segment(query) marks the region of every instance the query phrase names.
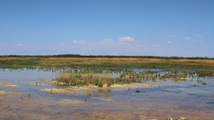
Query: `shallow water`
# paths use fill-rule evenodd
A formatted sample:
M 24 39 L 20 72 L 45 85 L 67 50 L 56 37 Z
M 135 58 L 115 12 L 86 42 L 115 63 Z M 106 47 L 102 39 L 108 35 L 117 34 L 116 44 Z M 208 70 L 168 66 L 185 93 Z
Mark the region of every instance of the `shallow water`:
M 194 120 L 210 120 L 214 119 L 214 78 L 210 77 L 200 78 L 201 82 L 195 79 L 184 81 L 175 81 L 169 80 L 152 82 L 154 81 L 147 81 L 144 83 L 152 84 L 152 87 L 132 88 L 116 89 L 112 89 L 108 91 L 100 91 L 100 90 L 76 92 L 71 94 L 63 94 L 48 92 L 42 92 L 41 89 L 48 88 L 58 88 L 49 83 L 49 81 L 58 76 L 59 70 L 54 71 L 48 70 L 45 71 L 37 69 L 29 70 L 25 69 L 19 70 L 0 69 L 0 83 L 7 81 L 18 86 L 14 88 L 0 86 L 0 91 L 19 92 L 19 94 L 8 96 L 0 95 L 0 119 L 96 119 L 140 119 L 138 120 L 154 119 L 163 120 L 169 117 L 177 118 L 183 116 Z M 145 71 L 148 69 L 135 69 L 135 71 Z M 152 71 L 164 72 L 164 70 L 156 69 Z M 141 91 L 136 94 L 136 90 Z M 206 85 L 201 84 L 205 81 Z M 112 75 L 117 77 L 117 74 Z M 89 97 L 88 94 L 92 94 Z

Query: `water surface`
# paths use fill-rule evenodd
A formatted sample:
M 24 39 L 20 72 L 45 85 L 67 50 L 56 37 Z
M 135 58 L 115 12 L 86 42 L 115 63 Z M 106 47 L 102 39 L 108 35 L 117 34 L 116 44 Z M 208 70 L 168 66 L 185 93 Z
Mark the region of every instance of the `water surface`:
M 58 76 L 60 70 L 44 70 L 34 69 L 30 70 L 26 69 L 16 70 L 0 69 L 0 83 L 7 82 L 18 85 L 14 88 L 1 86 L 0 91 L 15 92 L 19 92 L 20 94 L 9 96 L 0 95 L 0 119 L 90 119 L 94 120 L 101 119 L 140 119 L 138 120 L 154 119 L 163 120 L 169 117 L 177 118 L 183 116 L 195 120 L 210 120 L 214 119 L 214 77 L 207 77 L 196 79 L 191 79 L 184 81 L 183 80 L 177 81 L 169 80 L 143 81 L 145 83 L 154 85 L 152 87 L 113 89 L 107 91 L 97 90 L 80 91 L 70 94 L 63 94 L 41 91 L 41 89 L 48 88 L 59 88 L 49 83 L 50 81 Z M 155 69 L 152 71 L 163 72 L 170 72 L 165 70 Z M 148 71 L 148 69 L 135 69 L 135 71 Z M 116 71 L 112 76 L 117 76 Z M 141 91 L 136 94 L 136 90 Z M 202 82 L 207 84 L 203 86 Z M 76 101 L 78 102 L 71 102 Z

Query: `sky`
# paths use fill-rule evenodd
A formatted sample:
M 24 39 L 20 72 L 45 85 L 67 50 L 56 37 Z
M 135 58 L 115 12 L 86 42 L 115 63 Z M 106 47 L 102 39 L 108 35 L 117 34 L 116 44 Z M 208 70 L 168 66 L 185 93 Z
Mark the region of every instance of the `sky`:
M 94 55 L 140 55 L 144 56 L 148 55 L 155 56 L 171 56 L 194 57 L 214 57 L 214 0 L 0 0 L 0 55 L 40 55 L 71 54 Z

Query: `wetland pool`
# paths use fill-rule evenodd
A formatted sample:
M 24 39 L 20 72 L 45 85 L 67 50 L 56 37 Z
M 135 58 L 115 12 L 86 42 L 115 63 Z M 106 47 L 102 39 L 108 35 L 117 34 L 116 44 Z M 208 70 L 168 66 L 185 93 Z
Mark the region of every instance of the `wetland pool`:
M 114 119 L 129 120 L 133 119 L 136 120 L 147 120 L 151 119 L 156 120 L 164 120 L 169 117 L 175 118 L 184 117 L 188 118 L 191 120 L 214 120 L 214 78 L 212 77 L 191 78 L 186 80 L 150 80 L 142 81 L 141 84 L 145 84 L 149 86 L 134 87 L 114 88 L 105 90 L 101 89 L 90 89 L 73 91 L 64 93 L 60 93 L 51 91 L 47 92 L 41 91 L 44 89 L 67 89 L 67 86 L 58 86 L 51 84 L 51 81 L 57 77 L 61 70 L 51 70 L 29 69 L 9 70 L 11 69 L 0 69 L 0 119 L 6 120 L 21 119 L 31 119 L 36 120 L 40 119 L 44 120 L 49 119 L 67 119 L 90 120 L 105 119 L 110 120 Z M 169 72 L 169 70 L 153 69 L 136 69 L 133 71 L 147 71 L 152 70 L 160 73 Z M 112 76 L 119 76 L 115 72 Z

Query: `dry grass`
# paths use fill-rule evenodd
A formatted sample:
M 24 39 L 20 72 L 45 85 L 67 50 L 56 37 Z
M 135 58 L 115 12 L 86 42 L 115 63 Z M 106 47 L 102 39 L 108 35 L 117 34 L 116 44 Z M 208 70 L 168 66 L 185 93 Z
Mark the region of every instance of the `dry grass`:
M 187 58 L 179 59 L 174 59 L 156 58 L 115 58 L 110 58 L 106 57 L 102 58 L 96 57 L 91 58 L 83 57 L 42 57 L 0 57 L 0 62 L 3 61 L 32 61 L 37 62 L 38 65 L 43 66 L 55 66 L 78 65 L 92 65 L 97 64 L 95 65 L 110 64 L 138 64 L 153 63 L 157 63 L 162 64 L 160 63 L 168 64 L 172 64 L 191 65 L 210 66 L 213 66 L 214 68 L 214 60 L 212 59 L 185 59 Z
M 89 63 L 106 62 L 106 63 L 113 62 L 129 62 L 146 63 L 177 63 L 185 63 L 190 64 L 188 63 L 195 64 L 199 64 L 214 65 L 214 60 L 198 60 L 182 59 L 175 60 L 173 59 L 166 59 L 150 58 L 43 58 L 38 61 L 43 62 L 63 62 L 81 62 Z M 35 60 L 35 58 L 23 58 L 19 60 Z M 16 60 L 18 58 L 12 58 L 12 60 Z M 10 60 L 9 58 L 8 60 Z
M 62 85 L 74 85 L 72 86 L 81 85 L 87 85 L 87 86 L 91 84 L 93 84 L 97 86 L 102 87 L 104 83 L 105 84 L 110 84 L 112 83 L 112 79 L 110 74 L 95 75 L 91 74 L 77 74 L 71 73 L 63 72 L 59 74 L 58 78 L 55 79 L 56 82 L 57 80 L 57 84 Z

